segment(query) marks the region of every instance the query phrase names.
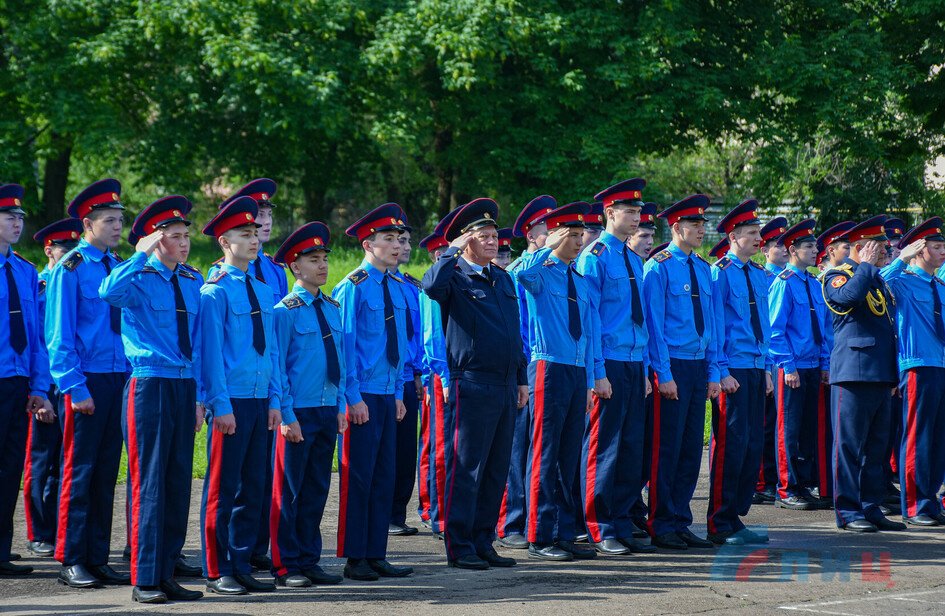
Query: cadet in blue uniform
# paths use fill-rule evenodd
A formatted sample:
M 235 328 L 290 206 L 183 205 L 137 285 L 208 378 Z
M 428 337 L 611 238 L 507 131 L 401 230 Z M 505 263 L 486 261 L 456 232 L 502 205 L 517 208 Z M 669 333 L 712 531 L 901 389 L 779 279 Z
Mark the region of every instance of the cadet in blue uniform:
M 273 584 L 258 581 L 251 576 L 251 555 L 256 542 L 260 513 L 259 502 L 264 499 L 268 432 L 277 429 L 281 421 L 281 377 L 279 373 L 279 350 L 273 327 L 273 307 L 275 303 L 270 287 L 248 273 L 249 263 L 258 257 L 259 244 L 255 219 L 259 207 L 250 196 L 232 199 L 203 229 L 204 234 L 215 237 L 225 256 L 218 270 L 200 289 L 199 321 L 200 381 L 204 390 L 207 415 L 213 420 L 207 436 L 208 465 L 201 505 L 201 519 L 204 573 L 209 591 L 221 594 L 234 595 L 275 590 Z
M 674 238 L 668 248 L 654 255 L 644 266 L 644 302 L 649 332 L 649 357 L 655 373 L 659 395 L 654 392 L 654 412 L 652 458 L 650 474 L 648 528 L 654 545 L 665 548 L 712 547 L 712 543 L 691 533 L 692 513 L 689 505 L 698 478 L 702 452 L 706 397 L 715 398 L 719 393 L 719 370 L 716 359 L 715 326 L 710 268 L 707 262 L 693 251 L 701 245 L 704 234 L 705 210 L 710 202 L 705 195 L 692 195 L 666 209 L 658 215 L 667 220 Z
M 343 437 L 340 471 L 340 494 L 337 556 L 348 558 L 343 574 L 350 579 L 372 581 L 382 577 L 405 577 L 413 572 L 412 568 L 392 566 L 386 559 L 388 532 L 393 495 L 396 423 L 402 420 L 406 412 L 402 399 L 404 386 L 403 371 L 408 352 L 406 324 L 407 312 L 406 283 L 395 273 L 400 253 L 399 235 L 404 231 L 403 212 L 398 205 L 390 203 L 374 209 L 348 228 L 346 234 L 358 239 L 365 253 L 363 262 L 334 288 L 333 296 L 340 303 L 346 368 L 345 393 L 349 426 Z
M 728 237 L 722 237 L 708 252 L 708 256 L 717 262 L 726 256 L 731 246 Z
M 11 547 L 13 536 L 13 520 L 25 456 L 28 430 L 32 415 L 41 412 L 43 420 L 51 416 L 51 407 L 47 398 L 49 387 L 48 359 L 40 331 L 38 301 L 38 279 L 35 266 L 12 251 L 12 245 L 18 242 L 23 230 L 25 213 L 22 207 L 23 188 L 16 184 L 0 185 L 0 266 L 3 270 L 0 283 L 0 364 L 0 576 L 29 574 L 33 567 L 11 564 Z
M 525 474 L 530 442 L 530 414 L 526 408 L 515 414 L 510 462 L 507 481 L 500 508 L 497 531 L 499 543 L 504 547 L 512 549 L 528 549 L 528 542 L 525 536 L 526 523 Z M 548 235 L 547 226 L 536 219 L 558 207 L 556 200 L 548 195 L 541 195 L 531 200 L 521 211 L 512 228 L 514 237 L 524 237 L 527 242 L 526 251 L 506 268 L 513 280 L 518 300 L 521 338 L 525 357 L 529 359 L 531 340 L 531 321 L 523 289 L 515 281 L 518 271 L 530 264 L 536 251 L 543 248 Z
M 832 328 L 819 283 L 807 270 L 814 265 L 817 242 L 814 235 L 815 219 L 806 219 L 786 230 L 780 241 L 789 253 L 790 262 L 770 286 L 769 313 L 772 328 L 771 355 L 777 373 L 775 391 L 777 425 L 777 507 L 803 510 L 819 508 L 820 502 L 811 493 L 812 488 L 819 487 L 817 457 L 818 446 L 827 441 L 827 426 L 819 422 L 821 384 L 828 381 L 830 349 L 826 331 Z
M 833 226 L 818 236 L 817 241 L 826 251 L 826 261 L 829 267 L 837 267 L 842 264 L 850 256 L 851 246 L 847 233 L 857 224 L 851 221 L 843 221 Z
M 644 399 L 649 388 L 646 351 L 648 336 L 643 305 L 643 260 L 627 246 L 627 240 L 638 228 L 645 180 L 636 178 L 623 181 L 596 194 L 604 206 L 607 226 L 595 243 L 581 254 L 578 269 L 585 279 L 590 303 L 592 328 L 590 343 L 592 347 L 594 390 L 593 404 L 585 423 L 582 452 L 582 498 L 589 543 L 601 554 L 614 555 L 651 550 L 634 539 L 635 526 L 630 518 L 631 508 L 643 485 L 641 470 L 645 421 Z
M 419 302 L 421 282 L 408 273 L 400 271 L 400 267 L 408 264 L 412 253 L 411 238 L 412 230 L 407 223 L 406 216 L 402 213 L 405 223 L 404 232 L 399 235 L 400 251 L 398 266 L 391 272 L 406 282 L 402 287 L 407 305 L 405 320 L 407 343 L 407 354 L 403 368 L 403 400 L 406 413 L 396 426 L 395 473 L 392 508 L 388 533 L 392 535 L 410 536 L 418 533 L 418 528 L 406 525 L 406 510 L 414 490 L 418 449 L 418 425 L 420 401 L 423 396 L 422 374 L 423 370 L 423 349 Z
M 882 272 L 897 299 L 898 364 L 900 375 L 901 408 L 893 408 L 892 414 L 901 414 L 901 424 L 904 428 L 900 446 L 898 469 L 903 519 L 911 525 L 926 527 L 942 525 L 945 521 L 937 495 L 945 472 L 945 452 L 938 439 L 945 429 L 945 322 L 942 315 L 942 305 L 945 298 L 945 282 L 935 274 L 945 261 L 945 238 L 942 234 L 943 220 L 934 216 L 918 225 L 904 236 L 899 244 L 901 251 L 891 265 Z
M 527 401 L 526 368 L 518 326 L 517 300 L 512 280 L 503 270 L 489 266 L 497 251 L 497 204 L 490 199 L 477 199 L 462 207 L 444 233 L 451 245 L 423 277 L 424 291 L 440 305 L 446 326 L 447 352 L 451 384 L 445 429 L 453 435 L 447 442 L 446 460 L 445 533 L 447 557 L 451 566 L 469 569 L 486 569 L 492 566 L 512 566 L 516 561 L 498 555 L 493 547 L 503 490 L 508 476 L 515 408 L 522 409 Z
M 894 299 L 879 273 L 878 264 L 885 261 L 884 215 L 878 215 L 855 226 L 846 234 L 851 246 L 850 257 L 840 265 L 827 271 L 824 276 L 823 291 L 828 307 L 833 313 L 834 345 L 830 361 L 831 402 L 833 410 L 834 446 L 834 503 L 838 527 L 853 531 L 904 530 L 906 525 L 886 519 L 880 509 L 886 489 L 883 465 L 890 424 L 890 389 L 897 384 L 895 345 Z
M 595 334 L 588 297 L 588 284 L 576 269 L 575 261 L 583 245 L 584 218 L 590 210 L 588 203 L 576 202 L 556 209 L 538 219 L 548 227 L 549 234 L 545 247 L 536 252 L 530 264 L 518 271 L 517 281 L 524 289 L 534 325 L 529 368 L 531 433 L 530 453 L 526 469 L 527 531 L 530 558 L 557 561 L 594 558 L 595 550 L 575 545 L 575 521 L 582 508 L 580 498 L 576 501 L 574 486 L 581 455 L 581 437 L 585 414 L 589 411 L 594 379 L 594 350 L 591 341 Z
M 45 332 L 52 377 L 62 394 L 59 414 L 63 432 L 63 450 L 55 558 L 64 565 L 58 577 L 61 583 L 80 588 L 97 587 L 103 583 L 129 584 L 129 576 L 117 573 L 107 565 L 108 560 L 114 493 L 122 448 L 121 427 L 122 392 L 127 376 L 128 366 L 121 338 L 121 310 L 105 303 L 97 294 L 101 282 L 120 261 L 112 251 L 120 242 L 123 223 L 119 182 L 106 178 L 87 187 L 69 205 L 68 212 L 71 217 L 82 220 L 85 233 L 77 248 L 65 256 L 52 271 L 46 288 L 47 298 Z
M 708 537 L 713 543 L 731 545 L 766 543 L 768 538 L 746 528 L 739 517 L 747 515 L 752 502 L 763 445 L 765 396 L 772 390 L 768 352 L 771 335 L 768 313 L 768 280 L 764 268 L 750 259 L 758 252 L 761 242 L 761 222 L 757 215 L 758 201 L 749 198 L 737 206 L 719 222 L 717 230 L 729 239 L 731 246 L 727 254 L 712 266 L 713 296 L 717 335 L 715 339 L 722 392 L 712 404 L 712 434 L 710 446 L 710 479 L 707 517 Z
M 163 603 L 170 600 L 195 600 L 203 596 L 201 592 L 184 589 L 174 579 L 175 565 L 186 538 L 192 479 L 194 436 L 204 422 L 204 410 L 197 382 L 200 362 L 197 341 L 197 314 L 203 280 L 198 272 L 184 265 L 191 249 L 187 215 L 193 207 L 184 196 L 163 197 L 143 210 L 132 226 L 139 238 L 134 256 L 116 266 L 100 285 L 99 294 L 107 303 L 122 310 L 122 337 L 126 355 L 132 367 L 131 378 L 125 386 L 122 425 L 128 455 L 129 505 L 132 599 L 144 603 Z
M 511 244 L 514 236 L 511 228 L 503 228 L 499 230 L 499 244 L 496 257 L 492 262 L 503 269 L 508 267 L 512 261 L 512 249 Z
M 326 572 L 319 565 L 322 549 L 320 526 L 330 487 L 332 460 L 337 434 L 343 434 L 347 427 L 345 412 L 345 370 L 340 308 L 337 302 L 319 289 L 327 281 L 330 232 L 322 222 L 310 222 L 293 232 L 280 247 L 275 258 L 289 267 L 296 279 L 292 292 L 276 305 L 274 313 L 282 382 L 282 424 L 276 437 L 271 524 L 273 572 L 277 586 L 306 587 L 312 584 L 336 584 L 342 581 L 341 576 Z
M 598 200 L 590 203 L 590 210 L 585 217 L 585 225 L 583 237 L 583 246 L 586 247 L 590 246 L 597 241 L 599 237 L 605 228 L 605 216 L 603 202 Z
M 62 434 L 55 410 L 58 406 L 59 396 L 58 391 L 53 385 L 49 390 L 50 410 L 37 411 L 30 420 L 27 438 L 25 467 L 23 480 L 24 507 L 29 551 L 37 556 L 50 557 L 54 555 L 57 523 Z M 52 269 L 63 256 L 77 246 L 83 230 L 81 219 L 67 218 L 50 224 L 36 233 L 32 238 L 43 245 L 48 264 L 39 274 L 37 303 L 38 309 L 38 328 L 42 345 L 45 350 L 45 334 L 43 326 L 46 306 L 46 286 Z

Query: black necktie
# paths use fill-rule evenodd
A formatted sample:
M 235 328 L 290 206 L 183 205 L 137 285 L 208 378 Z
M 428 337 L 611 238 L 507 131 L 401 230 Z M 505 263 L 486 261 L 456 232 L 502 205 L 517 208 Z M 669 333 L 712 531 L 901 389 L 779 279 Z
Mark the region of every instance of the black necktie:
M 386 354 L 390 365 L 396 367 L 399 362 L 399 353 L 395 315 L 388 284 L 388 277 L 385 273 L 382 284 L 384 305 L 385 331 L 386 333 Z
M 18 289 L 16 285 L 12 269 L 12 263 L 8 260 L 3 268 L 6 270 L 6 280 L 8 288 L 8 303 L 10 335 L 10 343 L 12 348 L 17 354 L 21 354 L 26 350 L 27 340 L 24 321 Z
M 935 278 L 930 281 L 933 299 L 933 317 L 934 319 L 936 332 L 941 341 L 945 341 L 945 324 L 942 319 L 942 303 L 939 295 Z
M 256 278 L 265 283 L 266 279 L 261 264 L 262 256 L 258 256 L 254 263 L 255 269 L 255 274 Z
M 179 279 L 175 271 L 171 278 L 174 291 L 177 329 L 178 343 L 179 349 L 184 357 L 190 361 L 192 358 L 192 346 L 190 337 L 189 318 L 184 299 L 180 286 Z
M 705 327 L 699 291 L 699 286 L 691 254 L 687 261 L 690 278 L 690 294 L 693 308 L 694 320 L 696 331 L 699 336 L 703 336 Z
M 252 278 L 248 273 L 245 277 L 248 297 L 250 303 L 253 328 L 253 346 L 259 355 L 264 355 L 266 350 L 266 343 L 261 313 L 260 305 L 252 285 Z
M 811 327 L 816 345 L 820 345 L 823 339 L 819 321 L 817 316 L 813 299 L 809 284 L 810 275 L 806 275 L 804 280 L 804 284 L 809 304 Z
M 745 275 L 749 301 L 752 330 L 757 341 L 762 343 L 764 336 L 752 283 L 750 277 L 750 264 L 746 262 L 742 268 Z
M 574 340 L 579 340 L 582 333 L 582 328 L 580 318 L 580 313 L 577 299 L 577 295 L 573 275 L 573 266 L 567 265 L 567 288 L 568 310 L 568 324 L 569 332 Z
M 338 356 L 332 333 L 323 311 L 324 297 L 320 296 L 315 302 L 316 313 L 318 322 L 322 335 L 323 344 L 326 358 L 327 378 L 331 384 L 337 387 L 340 382 L 340 369 Z
M 643 312 L 638 288 L 634 273 L 631 265 L 628 253 L 629 249 L 625 246 L 623 251 L 623 255 L 627 272 L 629 276 L 631 291 L 631 299 L 632 319 L 635 324 L 642 327 L 643 321 Z
M 120 308 L 109 305 L 110 325 L 112 331 L 117 334 L 121 334 L 121 317 Z M 112 269 L 109 260 L 109 255 L 105 254 L 102 259 L 102 262 L 106 271 L 106 276 L 110 275 Z

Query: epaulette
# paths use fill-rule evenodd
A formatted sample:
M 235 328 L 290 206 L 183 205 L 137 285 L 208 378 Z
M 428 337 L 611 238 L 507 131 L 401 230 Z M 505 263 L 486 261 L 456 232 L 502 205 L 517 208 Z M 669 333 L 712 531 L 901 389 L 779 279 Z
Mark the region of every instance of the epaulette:
M 390 274 L 390 277 L 396 281 L 400 283 L 404 283 L 404 282 L 403 278 L 395 274 Z
M 907 269 L 900 272 L 904 275 L 917 275 L 912 271 Z
M 661 263 L 667 260 L 672 256 L 671 252 L 667 250 L 663 250 L 656 254 L 652 257 L 657 263 Z
M 701 254 L 693 252 L 694 255 L 708 265 L 710 264 L 708 262 Z
M 276 261 L 275 261 L 273 257 L 267 253 L 264 252 L 263 254 L 267 259 L 268 257 L 269 261 L 275 265 L 285 269 L 285 265 Z
M 287 309 L 293 309 L 301 307 L 305 304 L 304 300 L 296 293 L 292 293 L 282 300 L 282 304 L 283 303 Z
M 595 256 L 599 256 L 606 248 L 606 244 L 602 242 L 596 242 L 594 246 L 591 248 L 590 253 Z
M 47 282 L 46 280 L 39 280 L 38 283 L 38 294 L 42 294 L 46 291 Z
M 83 261 L 83 256 L 81 252 L 75 251 L 62 261 L 62 265 L 66 270 L 71 271 L 75 270 L 78 265 Z
M 28 264 L 34 267 L 34 268 L 37 266 L 17 252 L 13 250 L 13 254 L 15 255 Z
M 217 283 L 226 276 L 226 271 L 221 268 L 212 276 L 206 281 L 209 284 L 215 284 Z
M 119 263 L 123 262 L 123 258 L 119 256 L 116 252 L 114 252 L 114 251 L 110 253 L 113 258 Z
M 194 280 L 198 277 L 192 272 L 196 271 L 185 266 L 178 269 L 177 273 L 181 276 Z
M 218 265 L 222 263 L 224 259 L 224 257 L 222 257 L 218 259 L 211 264 L 212 266 L 214 265 Z
M 555 264 L 555 261 L 549 258 L 543 264 L 543 266 L 547 267 L 556 265 Z
M 522 257 L 520 256 L 515 259 L 515 260 L 511 262 L 507 269 L 510 272 L 520 265 L 522 262 Z
M 755 268 L 767 271 L 763 266 L 754 261 L 749 260 L 748 263 Z
M 150 265 L 145 265 L 142 269 L 141 271 L 145 273 L 158 273 L 157 269 Z
M 726 256 L 719 260 L 715 262 L 714 266 L 719 268 L 723 270 L 730 266 L 732 262 L 730 258 Z
M 406 281 L 411 283 L 419 289 L 422 288 L 422 284 L 420 280 L 417 279 L 408 273 L 403 271 L 403 277 Z
M 340 308 L 340 303 L 336 300 L 330 295 L 329 295 L 322 293 L 321 295 L 324 299 L 326 301 L 338 308 Z
M 188 263 L 181 263 L 180 266 L 184 268 L 193 271 L 191 272 L 201 273 L 199 269 L 193 266 Z
M 784 280 L 788 280 L 792 275 L 793 277 L 794 273 L 792 270 L 784 269 L 778 276 L 778 278 Z
M 368 274 L 366 270 L 362 269 L 357 269 L 346 277 L 354 284 L 357 285 L 361 283 L 368 278 Z
M 945 280 L 942 279 L 936 275 L 933 275 L 933 280 L 940 284 L 945 285 Z

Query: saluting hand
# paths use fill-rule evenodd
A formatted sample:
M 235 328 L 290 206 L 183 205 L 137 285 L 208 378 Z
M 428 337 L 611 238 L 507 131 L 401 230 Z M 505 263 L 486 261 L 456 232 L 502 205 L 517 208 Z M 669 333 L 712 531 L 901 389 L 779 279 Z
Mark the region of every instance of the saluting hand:
M 545 247 L 554 250 L 566 239 L 570 232 L 570 228 L 566 227 L 558 227 L 549 233 L 545 243 Z
M 885 258 L 885 247 L 879 242 L 875 240 L 868 240 L 860 251 L 859 253 L 860 259 L 873 265 L 878 266 L 881 258 Z
M 291 443 L 298 443 L 303 441 L 304 439 L 302 435 L 300 425 L 298 421 L 295 421 L 290 424 L 280 426 L 281 433 L 284 438 Z
M 400 422 L 406 414 L 406 408 L 402 400 L 395 400 L 396 417 L 396 421 Z
M 279 409 L 270 408 L 268 411 L 268 430 L 272 431 L 276 429 L 280 426 L 281 422 L 281 413 Z
M 347 407 L 349 422 L 355 425 L 361 425 L 369 421 L 369 410 L 366 404 L 362 401 Z
M 899 259 L 908 264 L 925 248 L 926 241 L 924 238 L 916 241 L 903 248 L 899 255 Z
M 214 416 L 213 421 L 213 429 L 217 430 L 225 435 L 235 435 L 236 425 L 235 417 L 231 413 L 226 415 L 218 416 Z
M 143 253 L 149 256 L 151 255 L 156 247 L 164 237 L 164 229 L 159 229 L 140 239 L 136 245 L 136 251 Z
M 472 237 L 472 232 L 470 231 L 462 234 L 451 242 L 450 245 L 451 248 L 456 248 L 460 251 L 464 250 L 470 241 Z

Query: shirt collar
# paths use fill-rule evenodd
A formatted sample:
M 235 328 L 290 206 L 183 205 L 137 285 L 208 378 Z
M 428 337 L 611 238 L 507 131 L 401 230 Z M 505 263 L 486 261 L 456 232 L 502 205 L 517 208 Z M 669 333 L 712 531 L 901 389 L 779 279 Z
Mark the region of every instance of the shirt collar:
M 11 260 L 13 253 L 12 247 L 11 246 L 6 254 L 0 253 L 0 267 L 3 267 L 7 262 Z
M 365 270 L 372 279 L 376 282 L 380 284 L 382 281 L 386 273 L 372 265 L 367 259 L 364 259 L 361 264 L 361 269 Z
M 176 270 L 172 270 L 165 266 L 156 255 L 156 253 L 152 253 L 147 260 L 147 264 L 157 270 L 165 280 L 170 280 Z
M 83 237 L 78 244 L 78 249 L 82 252 L 84 257 L 96 262 L 100 262 L 104 257 L 105 253 L 98 249 L 98 248 L 91 244 Z
M 798 267 L 791 263 L 787 263 L 786 269 L 788 269 L 796 274 L 802 276 L 800 277 L 805 277 L 809 275 L 807 271 Z
M 687 255 L 680 247 L 675 244 L 676 243 L 671 241 L 667 249 L 678 261 L 684 262 L 688 261 L 692 254 L 691 252 Z
M 907 269 L 912 272 L 918 276 L 923 280 L 928 282 L 932 280 L 932 276 L 926 272 L 919 266 L 912 264 Z
M 234 278 L 241 281 L 247 276 L 247 272 L 245 272 L 234 266 L 226 263 L 221 261 L 220 268 Z
M 298 295 L 303 301 L 306 305 L 310 305 L 314 302 L 315 298 L 307 289 L 298 282 L 295 282 L 292 289 L 292 292 Z
M 611 247 L 618 249 L 622 249 L 626 247 L 625 242 L 621 242 L 617 237 L 605 230 L 603 230 L 597 240 L 600 241 Z M 629 250 L 628 246 L 626 250 Z
M 784 271 L 784 268 L 776 264 L 769 262 L 765 262 L 765 268 L 769 271 L 775 274 L 779 274 Z
M 733 251 L 729 251 L 726 256 L 733 264 L 740 268 L 745 267 L 746 263 L 741 261 L 736 255 Z
M 465 259 L 465 257 L 460 257 L 466 262 L 469 267 L 474 273 L 481 274 L 483 273 L 484 269 L 489 266 L 482 266 Z

